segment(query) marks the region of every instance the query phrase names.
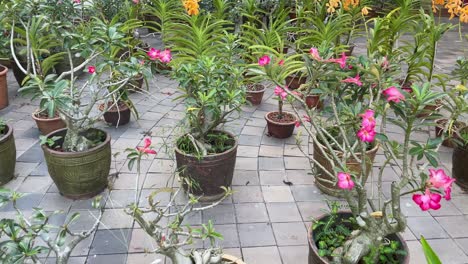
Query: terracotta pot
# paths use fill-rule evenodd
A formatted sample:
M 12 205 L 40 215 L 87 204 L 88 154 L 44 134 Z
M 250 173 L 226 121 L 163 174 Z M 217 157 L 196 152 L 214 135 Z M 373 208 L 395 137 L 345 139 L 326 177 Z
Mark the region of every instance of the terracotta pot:
M 308 260 L 308 264 L 330 264 L 334 262 L 324 257 L 321 257 L 318 253 L 318 248 L 315 239 L 315 235 L 311 226 L 308 230 L 309 255 Z M 408 254 L 405 256 L 400 256 L 400 264 L 409 264 L 410 258 L 409 253 L 409 249 L 403 237 L 397 233 L 398 234 L 392 234 L 385 237 L 390 240 L 399 242 L 400 246 L 400 249 L 404 250 Z M 353 215 L 349 212 L 343 211 L 345 212 L 338 212 L 338 217 L 343 218 L 348 218 Z M 325 221 L 329 216 L 328 214 L 324 214 L 315 219 L 318 221 Z
M 8 68 L 2 65 L 0 65 L 0 110 L 6 108 L 9 104 L 8 95 L 8 91 L 7 78 Z
M 222 259 L 224 261 L 227 263 L 238 264 L 246 264 L 241 258 L 225 254 L 223 254 Z
M 442 145 L 446 147 L 453 148 L 457 145 L 456 144 L 453 140 L 454 139 L 458 139 L 459 135 L 458 130 L 464 127 L 466 127 L 466 123 L 459 121 L 455 121 L 453 129 L 454 129 L 454 133 L 443 140 Z M 436 137 L 441 137 L 443 133 L 444 128 L 448 120 L 446 119 L 438 119 L 440 120 L 436 120 L 437 126 L 435 127 L 435 131 Z
M 289 116 L 292 121 L 284 122 L 280 122 L 273 120 L 273 116 L 278 114 L 277 110 L 272 112 L 268 112 L 265 116 L 265 120 L 267 121 L 268 133 L 271 136 L 282 139 L 283 138 L 287 138 L 291 136 L 293 134 L 297 118 L 294 114 L 287 112 L 283 111 L 283 115 Z
M 60 193 L 67 198 L 76 199 L 85 199 L 93 197 L 103 191 L 107 187 L 111 161 L 111 148 L 110 143 L 111 139 L 110 134 L 102 130 L 94 129 L 89 129 L 89 137 L 94 136 L 101 136 L 102 143 L 91 149 L 80 152 L 66 152 L 50 149 L 47 145 L 42 145 L 43 150 L 49 174 L 56 185 Z M 56 136 L 62 137 L 56 143 L 57 146 L 62 146 L 67 129 L 63 129 L 47 134 L 47 139 Z M 95 141 L 97 138 L 93 138 Z
M 222 153 L 214 154 L 201 157 L 185 153 L 176 146 L 175 151 L 177 167 L 177 171 L 182 178 L 190 179 L 197 183 L 198 189 L 197 187 L 189 188 L 185 181 L 183 181 L 183 186 L 186 191 L 188 191 L 196 196 L 203 196 L 200 201 L 213 201 L 222 197 L 224 193 L 222 186 L 227 187 L 231 187 L 235 166 L 238 142 L 233 134 L 225 131 L 215 131 L 218 133 L 223 133 L 234 139 L 234 146 L 230 149 Z
M 246 99 L 254 105 L 259 105 L 262 101 L 263 96 L 266 88 L 265 87 L 264 85 L 260 84 L 250 84 L 248 86 Z M 248 87 L 255 87 L 255 89 L 252 89 Z
M 118 103 L 118 104 L 110 109 L 107 110 L 104 114 L 104 118 L 105 122 L 112 125 L 113 126 L 119 126 L 123 125 L 128 124 L 130 120 L 131 112 L 127 105 L 123 103 Z M 99 111 L 104 111 L 105 106 L 102 103 L 99 107 Z
M 315 183 L 320 190 L 325 193 L 332 196 L 339 197 L 343 197 L 343 190 L 332 184 L 326 181 L 334 181 L 334 178 L 329 176 L 328 174 L 318 167 L 317 168 L 317 172 L 315 175 Z M 327 150 L 325 146 L 317 142 L 314 146 L 313 155 L 314 159 L 320 164 L 329 172 L 335 175 L 334 169 L 332 165 L 325 156 L 322 155 L 321 148 L 331 159 L 331 153 Z M 365 154 L 367 160 L 366 167 L 366 171 L 365 175 L 367 178 L 372 168 L 373 163 L 379 147 L 379 145 L 375 145 L 372 149 L 367 151 Z M 356 175 L 361 175 L 361 163 L 356 162 L 354 158 L 350 157 L 346 163 L 346 167 Z M 335 151 L 335 153 L 339 158 L 343 156 L 343 153 L 340 151 Z M 362 153 L 356 153 L 356 155 L 359 159 L 362 157 Z
M 292 75 L 287 77 L 286 78 L 286 87 L 287 85 L 288 89 L 293 90 L 298 89 L 303 83 L 304 85 L 306 81 L 306 77 L 301 77 L 296 75 Z
M 39 114 L 42 110 L 37 110 L 36 112 L 32 113 L 32 117 L 36 124 L 39 130 L 42 135 L 46 135 L 54 131 L 65 128 L 66 126 L 65 122 L 59 117 L 58 116 L 53 118 L 41 118 Z
M 1 135 L 0 136 L 0 186 L 1 186 L 9 182 L 14 176 L 16 161 L 16 149 L 14 137 L 13 132 L 13 128 L 7 124 L 5 134 Z
M 322 107 L 322 103 L 319 95 L 307 95 L 305 99 L 305 101 L 309 109 L 315 108 L 317 109 L 321 109 Z

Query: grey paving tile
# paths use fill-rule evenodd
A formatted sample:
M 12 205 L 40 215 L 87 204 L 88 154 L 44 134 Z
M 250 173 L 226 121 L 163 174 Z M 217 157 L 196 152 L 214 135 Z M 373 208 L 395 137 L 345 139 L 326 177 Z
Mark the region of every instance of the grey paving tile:
M 311 169 L 309 159 L 305 157 L 284 157 L 285 167 L 286 169 L 297 170 L 306 170 Z
M 40 207 L 45 209 L 46 210 L 53 211 L 60 210 L 66 212 L 69 210 L 73 202 L 73 200 L 71 200 L 57 193 L 46 193 L 43 198 L 40 204 L 39 205 Z
M 247 223 L 264 222 L 268 222 L 269 220 L 268 214 L 264 203 L 244 203 L 240 204 L 235 204 L 235 209 L 238 223 Z
M 124 208 L 132 203 L 134 203 L 135 199 L 135 192 L 137 191 L 131 190 L 112 190 L 106 202 L 105 207 L 108 208 Z
M 283 146 L 261 145 L 259 151 L 259 156 L 264 157 L 275 157 L 279 158 L 283 157 Z
M 227 224 L 236 223 L 235 210 L 233 204 L 221 204 L 217 206 L 216 207 L 205 210 L 202 213 L 203 218 L 202 218 L 204 223 L 206 223 L 210 220 L 215 224 Z
M 259 170 L 271 170 L 275 171 L 280 170 L 284 170 L 284 163 L 283 158 L 262 157 L 261 157 L 258 158 L 259 166 Z
M 266 206 L 268 210 L 268 214 L 270 218 L 271 222 L 295 222 L 302 221 L 302 218 L 300 213 L 296 205 L 297 204 L 292 202 L 290 203 L 267 203 Z
M 215 230 L 221 234 L 222 234 L 223 238 L 224 239 L 220 239 L 216 240 L 215 245 L 224 248 L 238 248 L 240 245 L 238 232 L 236 224 L 227 224 L 223 225 L 216 225 L 214 226 Z M 207 241 L 204 241 L 205 248 L 207 248 L 211 246 L 209 240 L 205 240 Z M 237 256 L 242 256 L 239 254 L 237 254 Z M 226 253 L 225 250 L 224 253 Z
M 261 140 L 262 142 L 262 138 L 261 136 L 245 135 L 241 135 L 239 138 L 239 143 L 240 145 L 253 146 L 260 146 Z
M 283 247 L 279 247 L 280 254 L 283 261 L 283 264 L 308 264 L 308 257 L 309 247 L 307 246 L 281 246 Z
M 133 254 L 128 254 L 127 259 L 127 264 L 144 264 L 149 263 L 147 264 L 155 263 L 164 264 L 165 257 L 161 255 L 157 254 L 137 253 L 131 253 Z
M 280 255 L 277 247 L 254 247 L 250 248 L 243 248 L 244 261 L 247 263 L 252 264 L 282 264 Z
M 46 193 L 52 183 L 52 180 L 48 177 L 27 177 L 22 183 L 18 189 L 17 190 L 18 192 L 25 193 Z
M 286 170 L 287 179 L 291 182 L 296 185 L 313 185 L 314 183 L 314 177 L 312 174 L 311 170 Z
M 274 233 L 278 246 L 304 245 L 308 244 L 307 234 L 307 230 L 303 222 L 292 222 L 288 223 L 272 223 Z
M 434 218 L 430 217 L 409 217 L 407 220 L 408 227 L 409 227 L 415 236 L 419 238 L 422 234 L 426 239 L 446 238 L 449 236 L 440 225 Z
M 427 240 L 430 245 L 439 257 L 442 263 L 447 264 L 451 264 L 468 263 L 468 257 L 463 251 L 453 240 L 449 239 L 435 239 L 431 240 Z
M 148 173 L 144 182 L 143 188 L 148 189 L 160 188 L 171 187 L 174 179 L 174 175 L 167 173 L 161 174 L 163 173 Z
M 287 180 L 286 179 L 286 171 L 282 170 L 284 171 L 259 171 L 261 185 L 277 185 L 281 186 L 285 185 L 283 181 Z
M 237 156 L 240 157 L 258 157 L 259 147 L 255 146 L 249 146 L 239 145 L 237 151 Z
M 266 223 L 250 223 L 248 224 L 239 224 L 238 226 L 241 248 L 248 247 L 272 246 L 276 244 L 272 229 L 270 224 Z M 245 251 L 243 251 L 244 259 L 246 258 Z
M 318 201 L 325 200 L 325 196 L 313 185 L 294 185 L 290 187 L 294 197 L 296 201 Z
M 92 244 L 90 252 L 90 256 L 101 254 L 125 254 L 128 252 L 128 248 L 131 237 L 131 229 L 114 229 L 112 230 L 97 230 Z
M 113 254 L 111 255 L 90 255 L 87 259 L 87 264 L 103 264 L 107 263 L 118 264 L 126 264 L 127 254 Z
M 262 192 L 260 186 L 233 186 L 232 188 L 234 192 L 233 197 L 234 203 L 257 202 L 263 202 L 263 197 Z
M 236 160 L 235 169 L 238 170 L 257 170 L 258 168 L 258 159 L 256 158 L 250 158 L 238 157 Z
M 262 186 L 262 188 L 263 196 L 266 202 L 293 202 L 294 198 L 289 187 L 287 186 Z
M 131 239 L 128 252 L 131 253 L 136 253 L 136 252 L 140 253 L 149 252 L 157 248 L 157 242 L 147 234 L 144 230 L 139 228 L 136 228 L 132 230 L 132 232 Z
M 252 185 L 259 185 L 259 180 L 258 173 L 257 171 L 239 170 L 235 170 L 234 173 L 233 180 L 232 184 L 235 185 L 243 186 Z
M 465 216 L 444 216 L 442 217 L 435 217 L 436 220 L 445 230 L 452 238 L 457 238 L 468 237 L 468 228 L 460 228 L 463 227 L 468 227 L 468 218 Z
M 133 224 L 133 217 L 132 217 L 125 213 L 126 212 L 122 209 L 106 209 L 103 213 L 103 215 L 100 223 L 98 229 L 115 229 L 128 228 L 132 228 Z
M 316 218 L 324 214 L 328 208 L 328 207 L 325 201 L 311 201 L 309 202 L 297 202 L 297 205 L 300 211 L 303 221 L 308 222 L 309 222 L 313 219 L 311 218 Z

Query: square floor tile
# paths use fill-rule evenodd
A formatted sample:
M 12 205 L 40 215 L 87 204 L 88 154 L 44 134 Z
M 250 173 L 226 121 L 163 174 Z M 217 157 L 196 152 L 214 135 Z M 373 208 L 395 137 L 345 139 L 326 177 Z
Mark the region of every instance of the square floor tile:
M 238 227 L 241 247 L 251 247 L 268 246 L 272 246 L 276 244 L 273 234 L 271 226 L 269 223 L 251 223 L 249 224 L 239 224 Z M 245 257 L 245 251 L 244 253 L 244 259 Z
M 232 188 L 234 192 L 233 197 L 233 199 L 235 203 L 256 202 L 263 202 L 263 197 L 262 192 L 260 186 L 233 186 Z
M 133 217 L 125 213 L 126 212 L 122 209 L 106 209 L 103 213 L 103 215 L 100 223 L 98 229 L 115 229 L 128 228 L 132 228 L 133 224 Z
M 143 253 L 144 252 L 148 252 L 153 250 L 157 248 L 157 242 L 142 229 L 138 228 L 136 228 L 132 230 L 131 240 L 129 245 L 129 249 L 128 251 L 132 253 L 137 252 Z
M 288 186 L 262 186 L 262 190 L 264 198 L 266 202 L 293 202 L 294 200 L 293 196 Z
M 237 151 L 237 156 L 240 157 L 258 157 L 259 146 L 247 146 L 239 145 Z
M 448 236 L 447 234 L 438 222 L 434 218 L 430 217 L 408 217 L 407 222 L 408 226 L 416 237 L 419 238 L 422 234 L 426 239 L 443 238 L 447 238 Z
M 449 235 L 453 238 L 457 238 L 468 237 L 468 218 L 465 216 L 446 216 L 442 217 L 437 217 L 435 218 L 436 220 Z M 462 227 L 467 227 L 465 228 L 460 228 Z
M 215 243 L 217 247 L 218 246 L 222 248 L 235 248 L 240 246 L 238 233 L 237 226 L 236 224 L 228 224 L 224 225 L 215 225 L 214 227 L 215 231 L 223 235 L 223 239 L 217 239 Z M 207 248 L 211 246 L 209 240 L 205 240 L 204 243 L 205 248 Z
M 244 203 L 240 204 L 236 204 L 235 207 L 237 218 L 237 222 L 240 223 L 245 223 L 264 222 L 268 222 L 269 220 L 267 211 L 264 203 Z
M 309 247 L 307 246 L 282 246 L 284 247 L 279 247 L 280 254 L 283 261 L 283 264 L 308 264 L 308 257 Z
M 259 185 L 259 180 L 258 173 L 257 171 L 239 170 L 235 170 L 234 173 L 233 180 L 232 184 L 235 185 L 242 186 L 255 185 Z
M 277 243 L 279 246 L 302 245 L 307 245 L 308 241 L 307 236 L 307 230 L 303 222 L 292 222 L 290 223 L 273 223 L 273 229 Z
M 271 222 L 295 222 L 302 221 L 302 218 L 296 205 L 297 204 L 292 202 L 290 203 L 268 203 L 266 204 Z
M 244 248 L 242 249 L 244 257 L 244 261 L 249 264 L 282 264 L 280 255 L 277 247 L 253 247 L 251 248 Z
M 261 185 L 276 185 L 285 186 L 284 182 L 286 179 L 286 171 L 282 170 L 284 171 L 259 171 Z
M 128 251 L 128 247 L 130 242 L 131 236 L 131 229 L 114 229 L 112 230 L 97 230 L 92 244 L 91 249 L 89 255 L 103 254 L 126 254 Z M 107 263 L 112 263 L 111 261 Z
M 215 224 L 227 224 L 236 223 L 235 211 L 234 208 L 233 204 L 220 204 L 212 208 L 205 210 L 202 212 L 203 218 L 203 223 L 208 223 L 209 219 L 210 220 Z
M 283 158 L 262 157 L 261 157 L 258 158 L 259 166 L 259 170 L 275 170 L 273 171 L 280 170 L 284 170 L 284 163 Z
M 89 264 L 103 264 L 107 263 L 118 264 L 126 264 L 127 254 L 114 254 L 110 255 L 90 255 L 88 258 L 86 263 Z
M 442 263 L 447 264 L 451 264 L 468 263 L 468 257 L 462 250 L 453 240 L 449 239 L 435 239 L 431 240 L 426 240 L 439 257 Z

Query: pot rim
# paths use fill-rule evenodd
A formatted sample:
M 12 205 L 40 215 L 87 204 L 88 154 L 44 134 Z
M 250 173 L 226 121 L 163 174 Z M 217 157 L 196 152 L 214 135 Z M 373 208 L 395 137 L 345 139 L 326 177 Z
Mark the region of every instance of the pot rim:
M 121 112 L 119 113 L 124 112 L 131 109 L 125 104 L 126 103 L 120 100 L 120 102 L 122 102 L 124 106 L 125 107 L 120 108 L 119 102 L 118 104 L 117 102 L 116 108 L 117 110 L 108 109 L 106 112 L 114 113 Z M 103 103 L 99 105 L 98 108 L 101 112 L 104 110 L 104 103 Z
M 318 253 L 318 249 L 313 238 L 313 228 L 312 230 L 313 225 L 311 224 L 307 229 L 307 233 L 309 248 L 309 250 L 313 250 Z M 401 243 L 401 247 L 405 250 L 407 254 L 405 258 L 404 264 L 408 264 L 410 259 L 409 254 L 410 254 L 408 246 L 406 242 L 402 236 L 397 232 L 398 233 L 390 234 L 388 235 L 393 235 L 397 236 L 400 241 L 399 242 Z M 324 213 L 319 216 L 314 218 L 315 219 L 320 220 L 330 215 L 329 213 Z M 336 213 L 339 214 L 349 214 L 353 215 L 351 211 L 345 210 L 340 210 Z M 317 254 L 317 255 L 320 259 L 326 263 L 330 263 L 330 260 L 322 257 Z
M 9 140 L 11 137 L 13 133 L 13 127 L 7 124 L 6 125 L 6 126 L 8 129 L 7 133 L 4 135 L 0 137 L 0 144 L 5 142 Z
M 260 85 L 264 87 L 262 88 L 264 89 L 255 91 L 250 90 L 246 89 L 248 90 L 245 92 L 250 93 L 261 93 L 265 92 L 266 88 L 266 86 L 262 84 L 252 84 L 255 85 Z
M 234 146 L 231 148 L 221 153 L 207 155 L 202 157 L 202 158 L 207 157 L 216 157 L 225 155 L 232 152 L 236 150 L 238 145 L 238 141 L 234 134 L 228 131 L 215 129 L 215 130 L 212 131 L 216 131 L 224 133 L 230 136 L 234 141 Z M 174 149 L 178 154 L 188 157 L 195 158 L 199 158 L 196 156 L 191 154 L 187 154 L 183 152 L 178 148 L 177 144 L 175 144 Z M 182 137 L 188 134 L 189 133 L 186 133 L 179 137 L 178 137 L 176 141 Z
M 0 76 L 6 76 L 6 75 L 8 71 L 8 67 L 4 66 L 5 65 L 0 64 Z M 2 69 L 3 67 L 3 71 Z
M 44 110 L 38 109 L 31 114 L 33 119 L 36 120 L 42 121 L 45 122 L 50 122 L 55 121 L 59 119 L 61 119 L 60 116 L 52 118 L 42 118 L 35 116 L 39 113 L 43 111 Z
M 41 146 L 43 150 L 48 152 L 53 155 L 58 156 L 62 156 L 71 158 L 74 157 L 79 157 L 95 151 L 100 149 L 107 144 L 109 144 L 111 139 L 110 133 L 104 130 L 96 128 L 89 128 L 91 129 L 95 129 L 105 133 L 106 135 L 106 139 L 100 144 L 90 149 L 84 151 L 76 152 L 62 152 L 51 149 L 45 145 Z M 57 130 L 50 133 L 46 135 L 46 138 L 50 138 L 56 134 L 63 131 L 68 130 L 68 128 L 64 128 Z
M 276 125 L 284 126 L 288 126 L 296 123 L 298 120 L 297 116 L 293 113 L 287 111 L 283 111 L 283 113 L 287 113 L 290 114 L 295 117 L 295 120 L 289 123 L 282 123 L 274 121 L 268 118 L 268 115 L 271 113 L 277 113 L 280 111 L 271 111 L 266 113 L 264 118 L 269 122 Z
M 241 257 L 238 257 L 227 254 L 223 254 L 222 257 L 223 261 L 224 260 L 230 261 L 236 264 L 246 264 L 242 259 Z
M 438 127 L 443 128 L 442 126 L 449 120 L 446 118 L 441 118 L 436 120 L 435 121 Z M 457 126 L 457 129 L 460 130 L 461 130 L 466 127 L 466 123 L 462 121 L 456 120 L 453 125 L 459 125 L 459 127 Z

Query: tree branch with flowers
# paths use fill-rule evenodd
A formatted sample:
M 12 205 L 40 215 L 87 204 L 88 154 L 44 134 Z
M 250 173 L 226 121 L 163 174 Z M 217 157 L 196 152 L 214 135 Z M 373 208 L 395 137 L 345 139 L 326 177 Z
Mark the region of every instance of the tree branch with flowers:
M 404 231 L 406 227 L 405 217 L 402 213 L 400 202 L 401 196 L 412 194 L 413 201 L 423 210 L 438 210 L 442 197 L 450 201 L 451 187 L 454 180 L 438 167 L 437 151 L 441 143 L 440 139 L 430 139 L 426 142 L 416 142 L 411 134 L 434 122 L 430 118 L 424 119 L 416 117 L 423 111 L 425 106 L 439 100 L 446 99 L 443 93 L 431 91 L 429 82 L 421 86 L 413 85 L 413 94 L 400 89 L 397 81 L 392 79 L 394 67 L 389 67 L 390 62 L 385 57 L 369 58 L 364 57 L 352 58 L 343 54 L 337 58 L 332 49 L 327 47 L 313 47 L 309 53 L 294 57 L 292 61 L 286 58 L 283 65 L 270 64 L 270 68 L 255 65 L 251 65 L 251 71 L 257 74 L 257 78 L 267 80 L 280 87 L 284 87 L 285 76 L 297 70 L 297 63 L 301 63 L 306 72 L 315 72 L 308 76 L 307 84 L 322 90 L 321 97 L 329 103 L 323 111 L 308 108 L 304 100 L 294 92 L 286 88 L 282 89 L 281 94 L 289 103 L 298 102 L 305 110 L 295 104 L 291 104 L 296 116 L 305 116 L 300 122 L 316 148 L 313 155 L 307 155 L 315 172 L 316 184 L 325 183 L 335 187 L 337 193 L 345 198 L 359 226 L 335 252 L 333 258 L 336 263 L 357 263 L 371 252 L 372 248 L 385 242 L 386 236 Z M 376 179 L 378 188 L 377 192 L 370 192 L 366 186 L 373 160 L 366 154 L 373 146 L 383 150 L 384 160 Z M 398 180 L 392 182 L 389 190 L 385 192 L 382 184 L 384 171 L 387 167 L 392 169 L 397 175 Z M 402 133 L 402 141 L 390 140 L 387 127 L 390 123 Z M 318 153 L 332 166 L 324 167 L 324 162 L 317 159 Z M 330 178 L 320 177 L 322 173 Z M 263 51 L 270 52 L 266 46 Z M 272 61 L 278 58 L 270 57 Z

